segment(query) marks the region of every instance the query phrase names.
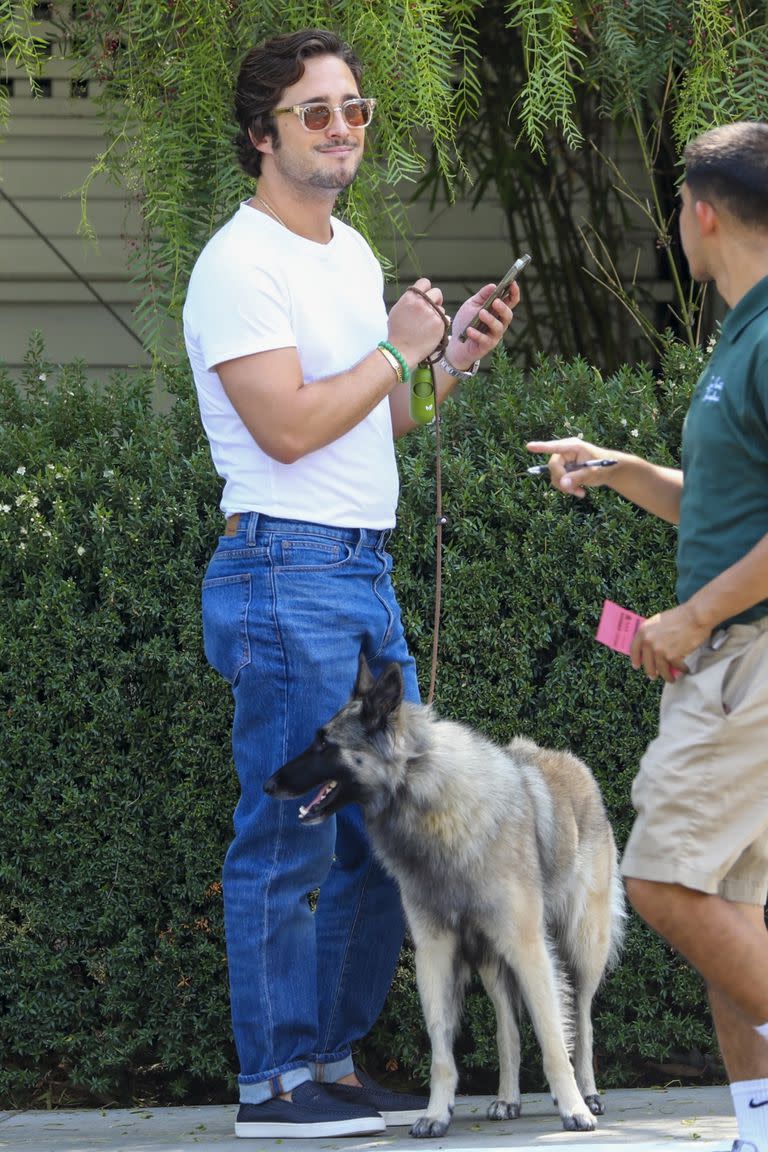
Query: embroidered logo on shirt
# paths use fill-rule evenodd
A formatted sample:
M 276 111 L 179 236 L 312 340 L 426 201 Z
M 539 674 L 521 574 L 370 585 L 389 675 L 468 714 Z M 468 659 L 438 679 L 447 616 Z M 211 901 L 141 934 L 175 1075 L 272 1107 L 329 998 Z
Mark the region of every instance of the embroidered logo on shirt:
M 749 1108 L 759 1108 L 768 1105 L 768 1098 L 758 1101 L 751 1099 L 749 1102 Z
M 721 398 L 721 394 L 726 382 L 719 376 L 712 376 L 709 380 L 704 394 L 702 398 L 702 403 L 719 403 Z

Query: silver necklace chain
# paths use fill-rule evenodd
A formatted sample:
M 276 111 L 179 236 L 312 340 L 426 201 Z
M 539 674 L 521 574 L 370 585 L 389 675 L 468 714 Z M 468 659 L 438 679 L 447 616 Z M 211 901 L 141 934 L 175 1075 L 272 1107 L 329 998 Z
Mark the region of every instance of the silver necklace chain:
M 271 205 L 257 193 L 254 193 L 254 197 L 274 218 L 280 225 L 289 230 L 288 227 Z

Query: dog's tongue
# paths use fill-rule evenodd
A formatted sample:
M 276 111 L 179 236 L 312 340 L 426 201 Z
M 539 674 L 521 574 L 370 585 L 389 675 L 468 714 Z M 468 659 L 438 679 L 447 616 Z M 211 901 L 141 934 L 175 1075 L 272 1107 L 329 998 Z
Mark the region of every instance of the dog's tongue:
M 304 818 L 338 785 L 334 779 L 324 784 L 312 801 L 306 806 L 301 806 L 299 810 L 299 817 Z

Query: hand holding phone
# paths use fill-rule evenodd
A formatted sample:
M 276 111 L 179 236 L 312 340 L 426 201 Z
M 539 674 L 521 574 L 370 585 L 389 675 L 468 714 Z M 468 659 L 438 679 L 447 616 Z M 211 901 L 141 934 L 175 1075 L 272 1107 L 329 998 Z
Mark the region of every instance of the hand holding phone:
M 482 333 L 488 332 L 488 328 L 479 318 L 481 310 L 489 310 L 494 301 L 507 295 L 510 287 L 531 261 L 531 255 L 523 254 L 512 266 L 500 281 L 495 289 L 474 317 L 459 335 L 458 339 L 463 342 L 467 340 L 467 332 L 470 327 L 474 328 Z

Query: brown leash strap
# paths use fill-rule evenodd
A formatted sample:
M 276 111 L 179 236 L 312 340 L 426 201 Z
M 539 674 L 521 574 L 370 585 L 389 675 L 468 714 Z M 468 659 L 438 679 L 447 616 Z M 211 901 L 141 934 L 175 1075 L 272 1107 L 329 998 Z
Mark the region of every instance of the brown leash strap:
M 444 324 L 444 331 L 440 343 L 432 354 L 423 361 L 429 367 L 435 399 L 435 480 L 436 496 L 435 527 L 435 596 L 431 668 L 427 704 L 431 704 L 434 698 L 437 670 L 442 592 L 442 554 L 443 528 L 447 522 L 442 510 L 441 424 L 440 409 L 436 399 L 436 384 L 433 364 L 443 355 L 448 342 L 450 325 L 443 312 L 421 289 L 411 286 L 409 290 L 418 294 L 437 312 Z
M 448 320 L 444 313 L 425 292 L 411 285 L 408 290 L 414 292 L 427 302 L 432 308 L 437 313 L 444 325 L 444 331 L 441 339 L 434 352 L 421 363 L 433 364 L 438 361 L 446 349 L 449 337 L 450 325 Z

